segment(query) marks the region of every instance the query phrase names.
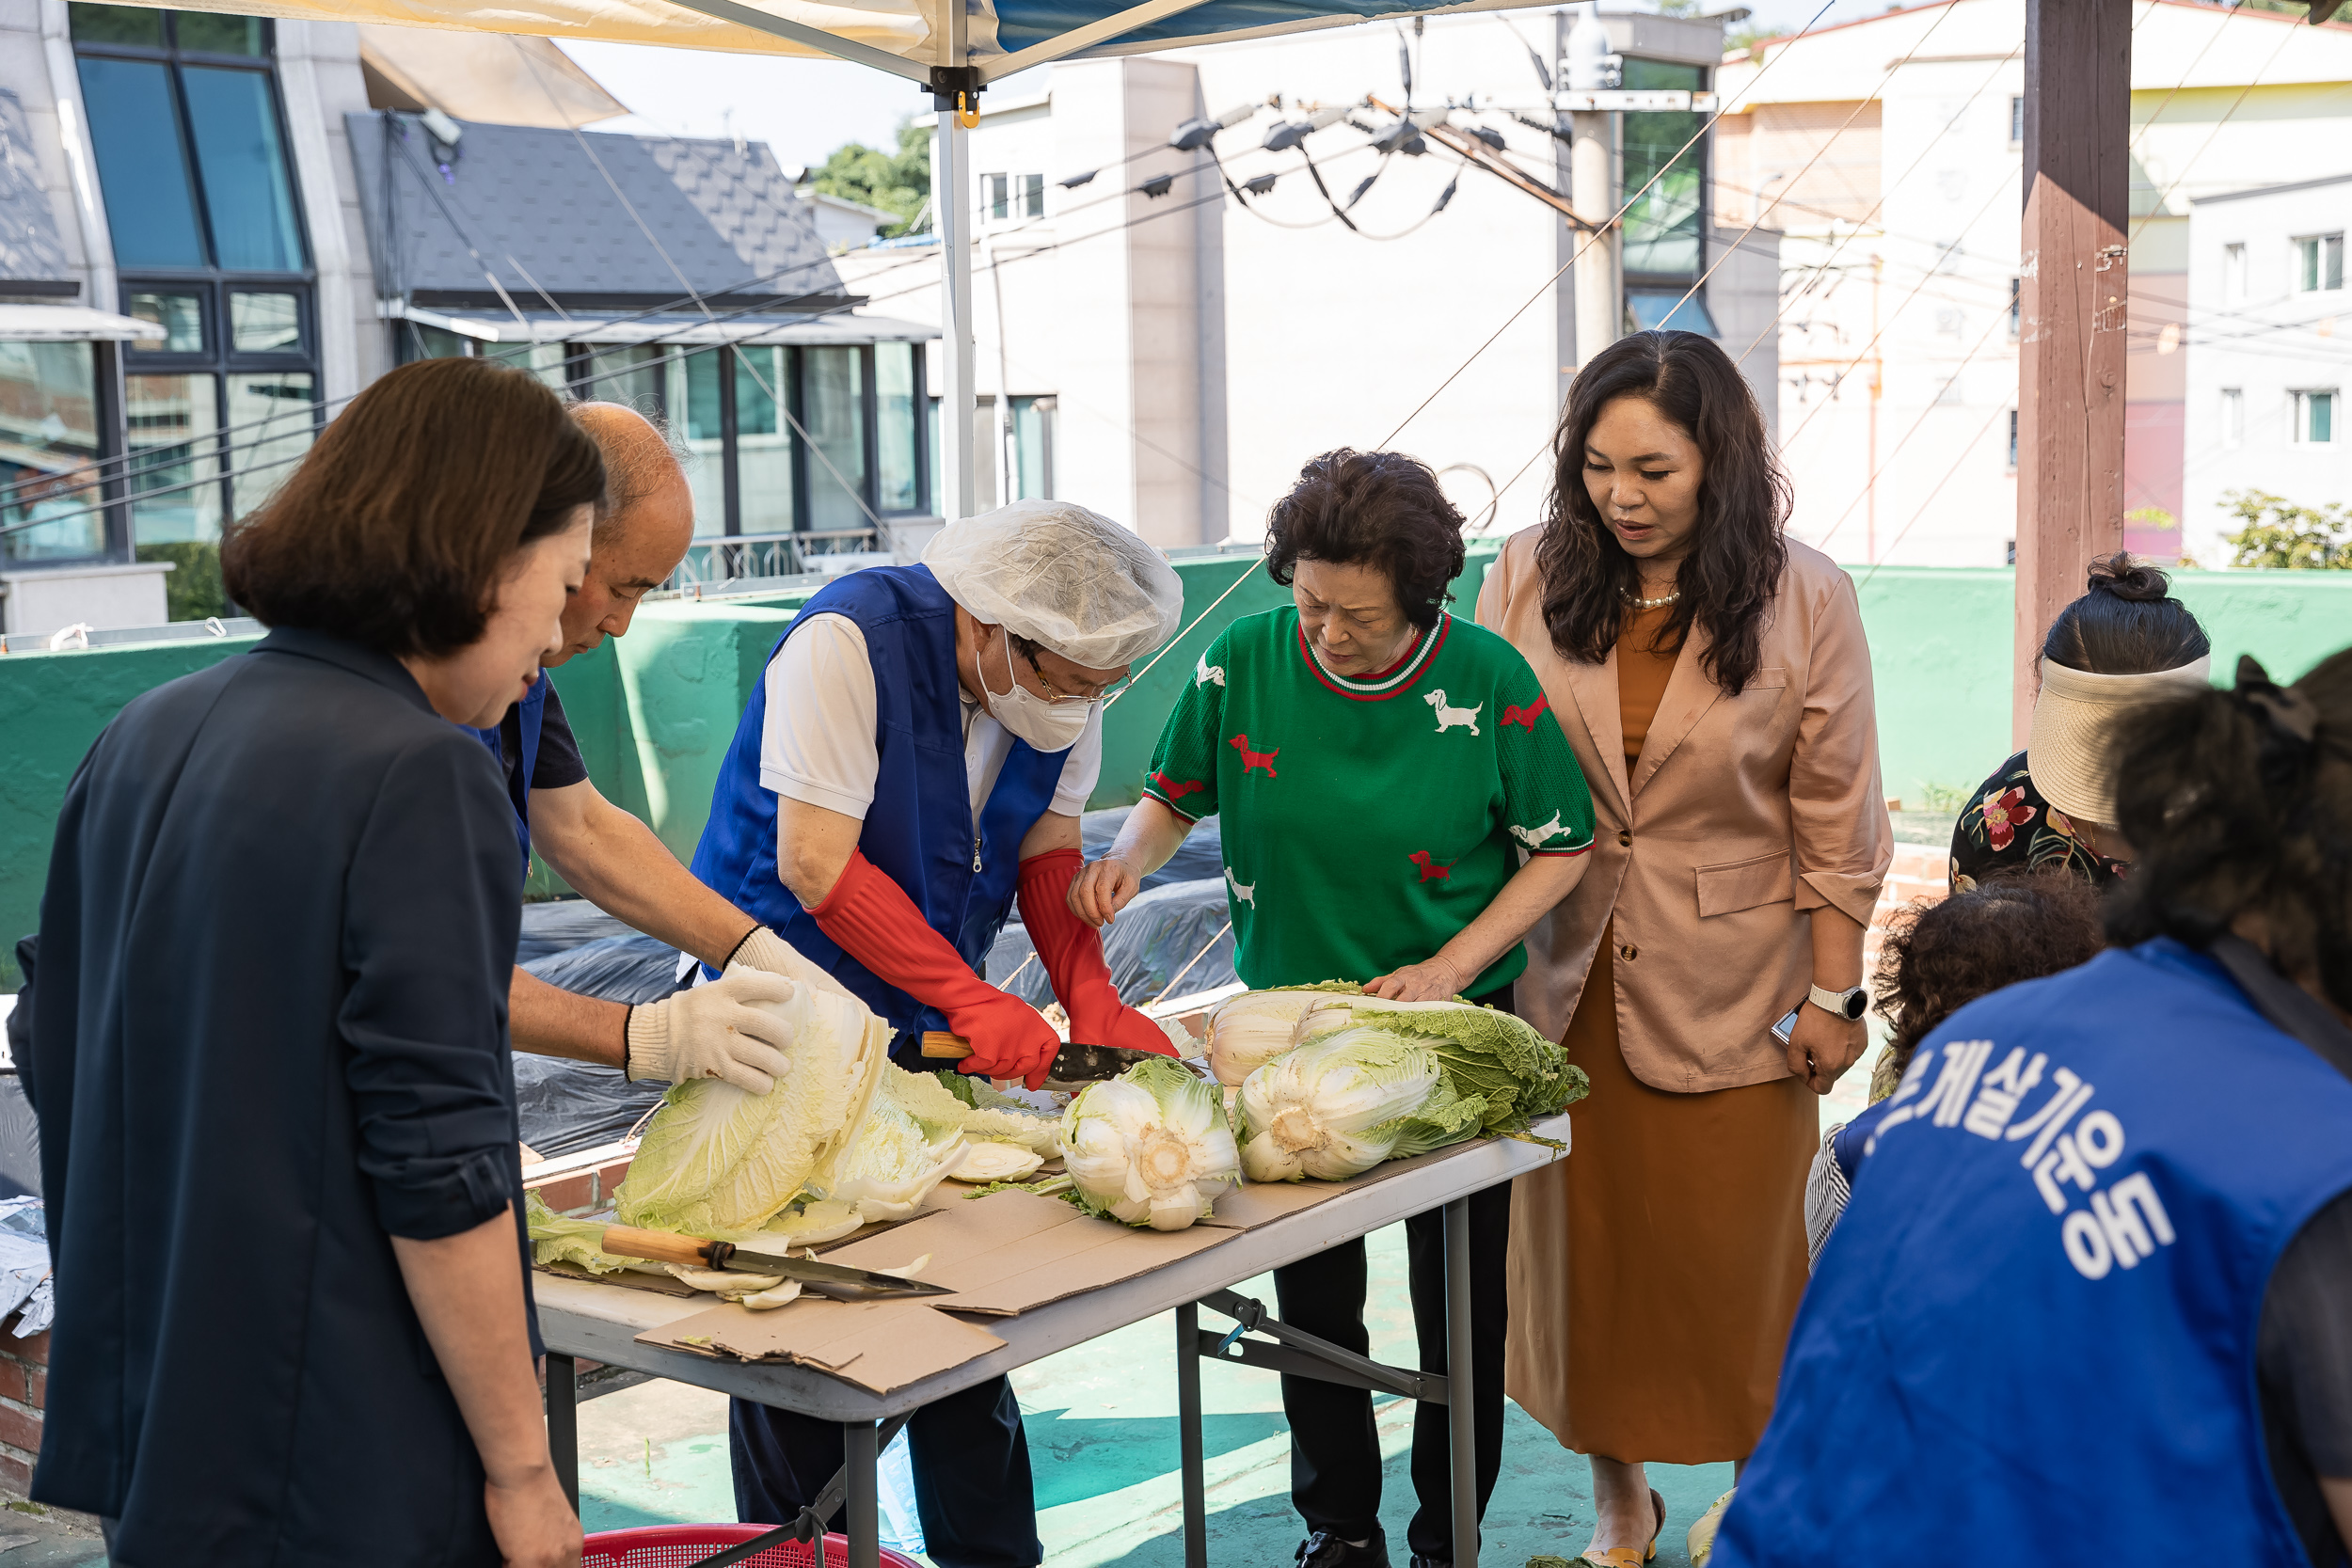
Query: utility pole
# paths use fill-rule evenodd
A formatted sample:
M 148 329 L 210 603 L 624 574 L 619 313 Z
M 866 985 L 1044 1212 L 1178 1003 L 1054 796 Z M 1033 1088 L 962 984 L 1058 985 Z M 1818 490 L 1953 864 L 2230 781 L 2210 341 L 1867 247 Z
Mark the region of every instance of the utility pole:
M 1609 220 L 1618 205 L 1613 109 L 1579 107 L 1572 112 L 1571 199 L 1597 230 L 1581 241 L 1574 268 L 1576 360 L 1580 369 L 1622 335 L 1623 313 L 1620 274 L 1622 226 Z M 1571 93 L 1598 94 L 1620 87 L 1622 58 L 1613 53 L 1596 1 L 1581 9 L 1568 34 L 1565 64 L 1565 86 Z
M 2034 661 L 2049 622 L 2083 590 L 2090 560 L 2122 547 L 2124 416 L 2132 12 L 2130 0 L 2029 0 L 2026 15 L 2024 164 L 2026 192 L 2022 258 L 2017 537 L 2014 619 L 2013 738 L 2024 745 L 2038 688 Z

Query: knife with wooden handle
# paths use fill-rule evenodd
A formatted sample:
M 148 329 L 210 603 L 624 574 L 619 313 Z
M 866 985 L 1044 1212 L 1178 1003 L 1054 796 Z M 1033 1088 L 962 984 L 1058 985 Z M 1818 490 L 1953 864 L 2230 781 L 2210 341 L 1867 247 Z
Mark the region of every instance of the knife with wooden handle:
M 599 1250 L 613 1256 L 792 1279 L 813 1293 L 847 1301 L 865 1301 L 953 1294 L 954 1289 L 853 1267 L 748 1248 L 741 1245 L 675 1233 L 616 1225 L 607 1227 L 596 1244 Z
M 1131 1067 L 1147 1060 L 1178 1060 L 1170 1053 L 1088 1044 L 1073 1041 L 1062 1044 L 1046 1071 L 1047 1084 L 1081 1085 L 1113 1079 Z M 965 1037 L 943 1031 L 928 1031 L 921 1037 L 921 1052 L 926 1060 L 959 1061 L 973 1054 L 973 1047 Z

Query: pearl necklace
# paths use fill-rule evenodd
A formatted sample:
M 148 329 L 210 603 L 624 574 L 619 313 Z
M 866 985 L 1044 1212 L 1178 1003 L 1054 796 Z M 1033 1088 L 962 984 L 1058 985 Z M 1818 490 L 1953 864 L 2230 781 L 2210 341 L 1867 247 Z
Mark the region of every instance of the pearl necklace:
M 1638 610 L 1646 610 L 1669 606 L 1678 602 L 1680 595 L 1678 587 L 1660 597 L 1643 597 L 1628 593 L 1625 596 L 1629 604 Z

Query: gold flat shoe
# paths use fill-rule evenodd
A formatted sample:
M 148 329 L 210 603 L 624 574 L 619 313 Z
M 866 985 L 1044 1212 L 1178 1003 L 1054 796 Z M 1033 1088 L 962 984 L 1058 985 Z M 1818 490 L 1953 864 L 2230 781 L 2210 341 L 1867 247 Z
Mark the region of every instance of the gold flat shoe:
M 1597 1553 L 1588 1551 L 1575 1560 L 1576 1568 L 1641 1568 L 1657 1558 L 1657 1539 L 1661 1534 L 1666 1516 L 1666 1507 L 1661 1496 L 1653 1488 L 1650 1493 L 1657 1522 L 1650 1539 L 1645 1546 L 1622 1546 L 1605 1549 Z

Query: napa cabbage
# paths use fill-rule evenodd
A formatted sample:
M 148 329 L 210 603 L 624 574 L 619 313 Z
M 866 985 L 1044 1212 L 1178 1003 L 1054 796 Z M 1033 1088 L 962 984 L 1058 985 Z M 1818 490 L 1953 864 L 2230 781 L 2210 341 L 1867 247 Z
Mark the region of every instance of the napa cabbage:
M 1590 1093 L 1584 1071 L 1568 1062 L 1562 1047 L 1518 1018 L 1494 1008 L 1460 1002 L 1398 1003 L 1370 996 L 1328 994 L 1317 1000 L 1294 1027 L 1294 1041 L 1301 1046 L 1350 1027 L 1369 1026 L 1427 1049 L 1435 1056 L 1443 1084 L 1473 1119 L 1464 1135 L 1524 1134 L 1534 1119 L 1551 1116 Z
M 616 1197 L 620 1223 L 725 1239 L 758 1230 L 806 1192 L 828 1196 L 838 1165 L 866 1117 L 887 1058 L 888 1027 L 852 996 L 798 982 L 788 1002 L 760 1005 L 792 1026 L 789 1066 L 765 1095 L 751 1095 L 720 1079 L 700 1079 L 672 1086 L 651 1120 Z
M 1209 1061 L 1218 1081 L 1230 1086 L 1239 1086 L 1253 1070 L 1295 1045 L 1294 1030 L 1302 1015 L 1334 994 L 1356 994 L 1359 988 L 1345 982 L 1326 982 L 1316 985 L 1253 990 L 1230 998 L 1211 1011 L 1207 1020 Z
M 1424 1042 L 1369 1026 L 1343 1028 L 1281 1054 L 1249 1074 L 1236 1100 L 1243 1129 L 1240 1149 L 1243 1173 L 1249 1180 L 1345 1180 L 1391 1158 L 1408 1157 L 1469 1136 L 1478 1130 L 1475 1108 L 1466 1107 L 1445 1084 L 1436 1053 Z
M 1079 1201 L 1091 1213 L 1162 1230 L 1182 1229 L 1211 1213 L 1214 1200 L 1237 1182 L 1239 1160 L 1233 1133 L 1226 1122 L 1218 1089 L 1173 1059 L 1154 1057 L 1130 1068 L 1115 1079 L 1089 1085 L 1072 1101 L 1061 1120 L 1064 1164 Z

